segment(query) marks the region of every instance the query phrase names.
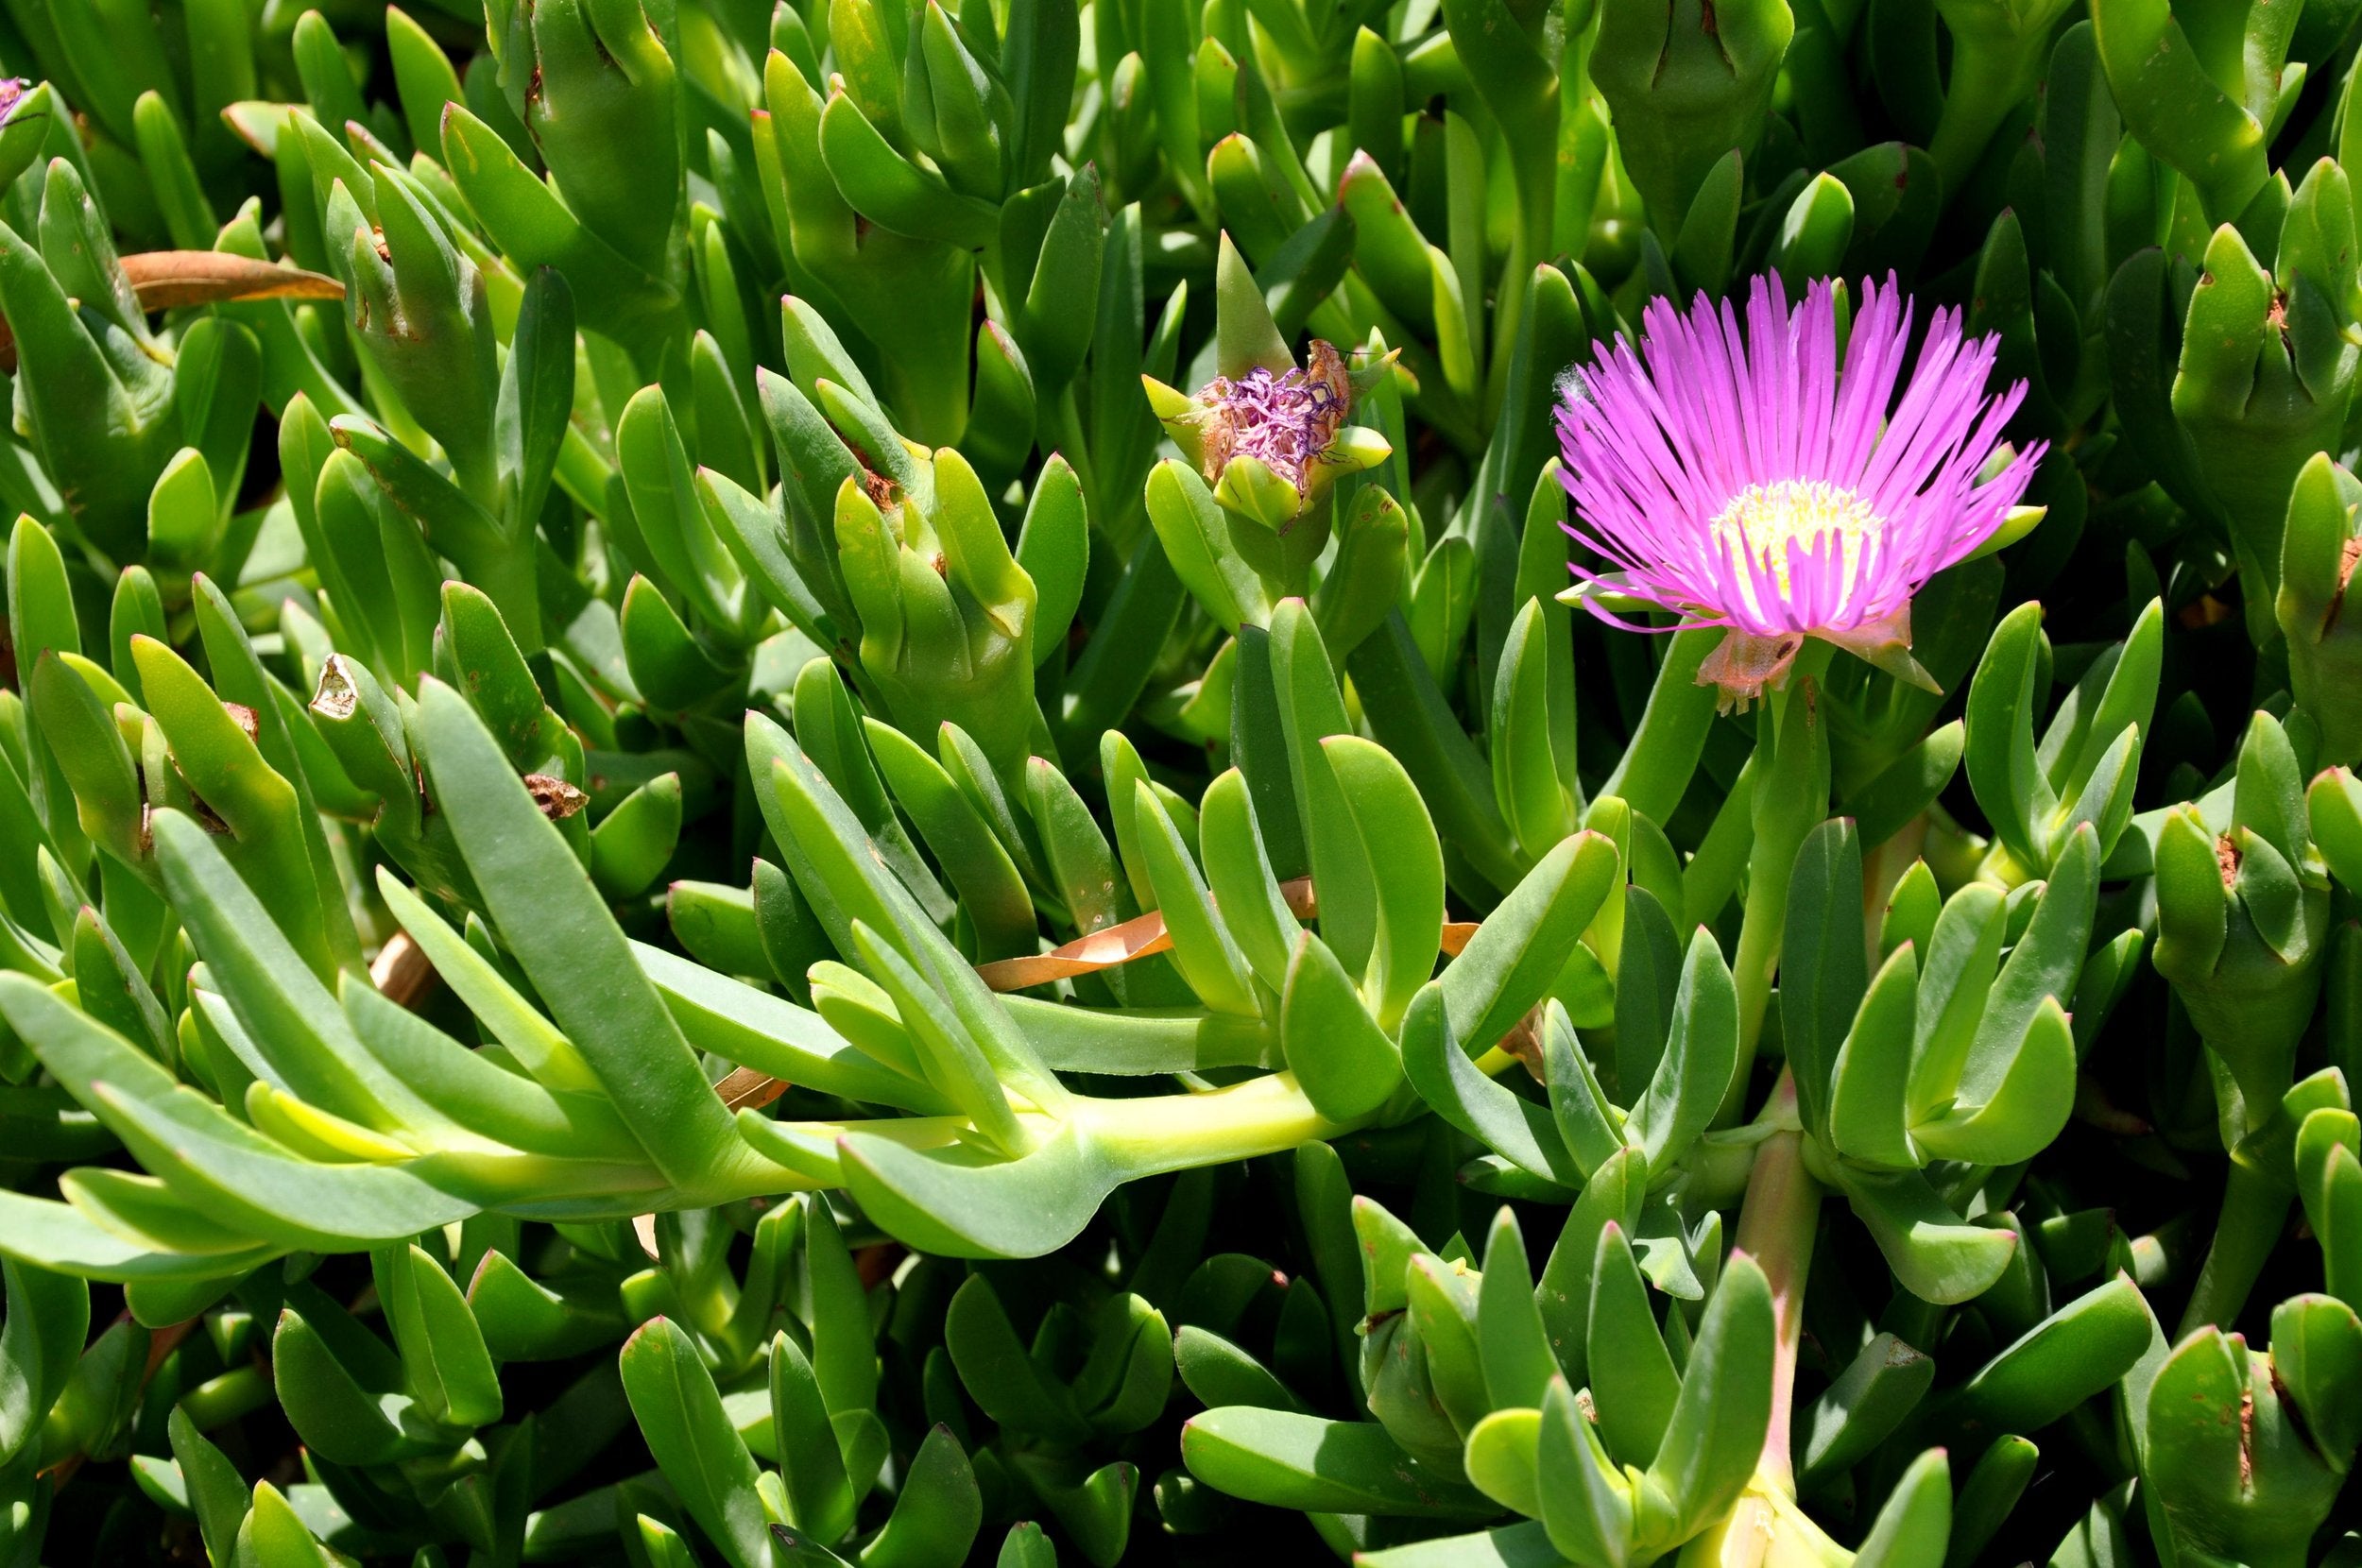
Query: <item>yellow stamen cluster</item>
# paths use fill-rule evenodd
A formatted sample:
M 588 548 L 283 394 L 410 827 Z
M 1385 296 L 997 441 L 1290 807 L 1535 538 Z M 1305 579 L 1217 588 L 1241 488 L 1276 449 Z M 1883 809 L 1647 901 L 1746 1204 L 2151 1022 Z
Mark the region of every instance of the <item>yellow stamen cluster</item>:
M 1864 546 L 1881 533 L 1884 522 L 1855 491 L 1816 480 L 1783 480 L 1749 486 L 1731 499 L 1709 525 L 1716 546 L 1741 571 L 1735 575 L 1751 609 L 1760 614 L 1764 607 L 1756 602 L 1752 574 L 1742 570 L 1751 560 L 1771 573 L 1783 601 L 1791 595 L 1791 550 L 1817 550 L 1832 536 L 1839 541 L 1844 592 L 1852 592 Z

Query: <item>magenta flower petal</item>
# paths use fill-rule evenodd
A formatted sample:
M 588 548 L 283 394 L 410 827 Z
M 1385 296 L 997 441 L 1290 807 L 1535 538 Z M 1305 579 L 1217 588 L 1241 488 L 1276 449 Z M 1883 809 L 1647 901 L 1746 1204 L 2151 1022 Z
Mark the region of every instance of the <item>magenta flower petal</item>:
M 1567 531 L 1614 568 L 1614 583 L 1577 564 L 1577 575 L 1675 613 L 1686 625 L 1725 625 L 1755 639 L 1821 635 L 1850 644 L 1865 628 L 1906 624 L 1909 601 L 1932 575 L 1977 551 L 2020 502 L 2045 449 L 2039 442 L 1979 482 L 2025 390 L 2023 382 L 1988 396 L 1996 340 L 1963 337 L 1958 312 L 1937 311 L 1905 379 L 1912 313 L 1894 283 L 1865 283 L 1840 364 L 1833 285 L 1817 281 L 1792 311 L 1775 276 L 1754 281 L 1744 312 L 1701 296 L 1686 313 L 1659 298 L 1647 308 L 1639 351 L 1622 340 L 1568 379 L 1556 418 L 1575 516 Z

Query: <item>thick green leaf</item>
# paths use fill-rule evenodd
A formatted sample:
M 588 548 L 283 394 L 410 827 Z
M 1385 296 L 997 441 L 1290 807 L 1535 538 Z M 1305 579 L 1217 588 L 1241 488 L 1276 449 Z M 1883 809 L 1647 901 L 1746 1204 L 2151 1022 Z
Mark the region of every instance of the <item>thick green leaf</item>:
M 1953 1500 L 1945 1452 L 1936 1449 L 1924 1452 L 1908 1469 L 1884 1504 L 1855 1558 L 1857 1568 L 1943 1568 L 1951 1533 Z
M 1049 1378 L 1027 1353 L 989 1284 L 981 1276 L 971 1277 L 953 1297 L 944 1322 L 944 1341 L 969 1394 L 994 1422 L 1041 1439 L 1071 1442 L 1086 1440 L 1091 1432 L 1066 1387 Z
M 1866 1457 L 1894 1431 L 1932 1387 L 1936 1369 L 1933 1360 L 1889 1332 L 1873 1337 L 1799 1420 L 1797 1468 L 1800 1485 L 1836 1476 Z
M 863 1568 L 933 1568 L 933 1563 L 964 1559 L 975 1539 L 982 1523 L 982 1501 L 972 1466 L 950 1429 L 939 1423 L 928 1431 L 907 1471 L 886 1523 L 859 1555 Z
M 10 1260 L 0 1264 L 0 1275 L 5 1277 L 7 1318 L 0 1325 L 0 1464 L 15 1459 L 33 1438 L 72 1374 L 88 1337 L 90 1314 L 89 1288 L 82 1281 Z
M 771 1551 L 753 1458 L 724 1408 L 720 1395 L 685 1332 L 660 1316 L 641 1327 L 625 1344 L 620 1356 L 624 1388 L 649 1451 L 685 1509 L 733 1568 L 767 1568 Z
M 1524 1098 L 1492 1079 L 1469 1056 L 1451 1022 L 1447 979 L 1432 983 L 1414 998 L 1402 1031 L 1402 1068 L 1418 1094 L 1439 1116 L 1532 1174 L 1572 1187 L 1583 1178 L 1549 1109 Z
M 1681 1392 L 1682 1381 L 1653 1318 L 1646 1287 L 1621 1227 L 1612 1222 L 1600 1231 L 1594 1269 L 1588 1328 L 1587 1361 L 1601 1442 L 1618 1463 L 1640 1467 L 1655 1457 Z
M 1506 1206 L 1498 1212 L 1487 1236 L 1478 1299 L 1476 1330 L 1489 1402 L 1497 1409 L 1512 1406 L 1538 1407 L 1550 1379 L 1558 1370 L 1532 1287 L 1532 1275 L 1522 1236 L 1514 1214 Z
M 1918 1012 L 1917 949 L 1908 942 L 1893 950 L 1873 980 L 1832 1065 L 1828 1140 L 1839 1154 L 1873 1165 L 1908 1168 L 1918 1164 L 1909 1137 L 1907 1101 L 1911 1057 L 1903 1045 L 1910 1036 Z
M 1831 1074 L 1867 985 L 1862 926 L 1860 839 L 1851 820 L 1834 819 L 1812 830 L 1803 842 L 1789 886 L 1785 932 L 1780 948 L 1780 1004 L 1784 1036 L 1805 1125 L 1818 1135 L 1827 1125 Z
M 1648 1085 L 1630 1108 L 1629 1133 L 1638 1141 L 1652 1169 L 1662 1169 L 1682 1156 L 1707 1128 L 1726 1099 L 1738 1063 L 1739 1025 L 1737 997 L 1733 978 L 1712 935 L 1702 927 L 1692 934 L 1670 1009 L 1670 1030 Z M 1624 1011 L 1619 979 L 1618 1006 L 1618 1052 L 1621 1056 Z M 1628 928 L 1623 952 L 1629 957 L 1639 944 Z M 1649 896 L 1635 888 L 1635 904 Z
M 1433 973 L 1444 913 L 1444 864 L 1426 808 L 1409 775 L 1382 747 L 1355 736 L 1330 736 L 1320 742 L 1362 844 L 1375 883 L 1377 930 L 1361 987 L 1381 1030 L 1394 1030 L 1412 997 Z
M 1963 1222 L 1918 1170 L 1876 1172 L 1856 1167 L 1840 1167 L 1838 1182 L 1904 1288 L 1924 1300 L 1944 1305 L 1971 1300 L 1991 1287 L 2007 1268 L 2019 1240 L 2011 1232 Z
M 464 700 L 438 682 L 422 686 L 417 722 L 430 787 L 507 944 L 652 1159 L 676 1185 L 692 1189 L 719 1173 L 715 1167 L 750 1161 L 727 1116 L 574 853 L 542 813 Z
M 1686 1534 L 1716 1518 L 1734 1502 L 1752 1473 L 1771 1414 L 1774 1326 L 1772 1295 L 1762 1270 L 1743 1254 L 1736 1254 L 1723 1270 L 1684 1368 L 1681 1391 L 1648 1474 L 1672 1497 Z
M 2129 1277 L 2120 1275 L 2068 1304 L 2003 1350 L 1944 1401 L 1943 1420 L 1967 1434 L 2037 1431 L 2123 1377 L 2148 1349 L 2152 1322 L 2139 1291 Z
M 1402 1082 L 1403 1064 L 1395 1047 L 1370 1015 L 1346 971 L 1317 934 L 1298 929 L 1285 975 L 1279 1014 L 1281 1040 L 1289 1066 L 1313 1104 L 1335 1120 L 1351 1122 L 1378 1112 Z
M 373 1276 L 414 1395 L 433 1417 L 461 1427 L 488 1426 L 500 1421 L 504 1404 L 501 1387 L 482 1333 L 469 1303 L 440 1263 L 415 1245 L 373 1253 Z
M 770 1396 L 774 1439 L 780 1459 L 792 1524 L 822 1540 L 835 1541 L 845 1534 L 852 1521 L 856 1501 L 812 1365 L 796 1342 L 783 1332 L 774 1335 L 770 1347 Z
M 1193 1475 L 1222 1491 L 1270 1506 L 1310 1511 L 1351 1512 L 1427 1518 L 1484 1517 L 1495 1506 L 1463 1483 L 1435 1474 L 1405 1452 L 1378 1423 L 1336 1422 L 1296 1413 L 1246 1406 L 1230 1406 L 1201 1413 L 1183 1427 L 1181 1452 Z

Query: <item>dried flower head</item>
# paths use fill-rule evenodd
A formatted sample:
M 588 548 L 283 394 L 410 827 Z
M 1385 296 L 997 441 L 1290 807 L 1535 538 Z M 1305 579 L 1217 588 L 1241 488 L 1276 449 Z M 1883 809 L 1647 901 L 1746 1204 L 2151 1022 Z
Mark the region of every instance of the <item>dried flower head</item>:
M 1676 613 L 1683 626 L 1726 625 L 1731 631 L 1698 677 L 1741 702 L 1780 682 L 1805 636 L 1823 638 L 1904 677 L 1932 685 L 1908 656 L 1910 599 L 1937 572 L 1983 550 L 2007 524 L 2019 533 L 2040 514 L 2018 506 L 2044 447 L 2011 453 L 2000 435 L 2026 391 L 2023 382 L 1988 396 L 1997 340 L 1964 337 L 1957 311 L 1937 311 L 1905 380 L 1912 312 L 1893 282 L 1865 284 L 1840 364 L 1835 287 L 1817 281 L 1792 311 L 1776 277 L 1758 277 L 1750 291 L 1743 332 L 1737 309 L 1700 298 L 1687 313 L 1659 299 L 1648 309 L 1640 350 L 1623 342 L 1564 387 L 1556 419 L 1577 520 L 1567 532 L 1617 569 L 1604 573 L 1575 565 L 1583 583 L 1568 592 L 1603 619 L 1626 626 L 1600 599 L 1617 593 Z
M 1310 472 L 1344 425 L 1350 404 L 1350 388 L 1342 358 L 1332 345 L 1315 338 L 1309 345 L 1307 366 L 1277 373 L 1258 366 L 1237 378 L 1216 377 L 1196 394 L 1202 435 L 1201 470 L 1210 485 L 1217 482 L 1233 455 L 1250 455 L 1304 494 Z
M 1253 365 L 1235 375 L 1215 377 L 1192 397 L 1147 377 L 1142 378 L 1153 405 L 1167 433 L 1201 471 L 1224 506 L 1283 533 L 1302 511 L 1321 500 L 1337 477 L 1372 467 L 1392 453 L 1384 436 L 1348 422 L 1357 396 L 1393 366 L 1391 353 L 1360 372 L 1350 371 L 1339 350 L 1326 341 L 1313 339 L 1304 365 Z

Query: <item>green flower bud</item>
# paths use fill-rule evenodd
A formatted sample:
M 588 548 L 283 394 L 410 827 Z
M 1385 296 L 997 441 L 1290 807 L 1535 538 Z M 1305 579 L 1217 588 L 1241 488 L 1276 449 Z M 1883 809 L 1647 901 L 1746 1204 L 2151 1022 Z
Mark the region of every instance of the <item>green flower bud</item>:
M 2271 1116 L 2291 1083 L 2297 1045 L 2311 1018 L 2319 988 L 2329 911 L 2327 876 L 2307 831 L 2302 778 L 2287 735 L 2268 714 L 2257 713 L 2241 748 L 2235 795 L 2228 820 L 2217 824 L 2197 806 L 2179 807 L 2166 818 L 2156 847 L 2159 935 L 2154 951 L 2155 967 L 2174 984 L 2200 1034 L 2228 1073 L 2238 1101 L 2222 1106 L 2232 1145 Z
M 2239 1337 L 2209 1326 L 2176 1346 L 2134 1402 L 2143 1484 L 2151 1518 L 2179 1559 L 2270 1564 L 2302 1562 L 2343 1484 L 2357 1444 L 2356 1401 L 2362 1398 L 2362 1322 L 2345 1303 L 2309 1294 L 2285 1301 L 2272 1314 L 2269 1351 L 2250 1349 Z
M 2238 231 L 2227 224 L 2217 230 L 2205 252 L 2205 273 L 2190 298 L 2171 401 L 2174 416 L 2188 436 L 2200 477 L 2229 526 L 2253 639 L 2262 644 L 2276 631 L 2273 609 L 2291 492 L 2301 469 L 2317 453 L 2338 446 L 2362 353 L 2349 338 L 2348 281 L 2312 264 L 2315 250 L 2291 234 L 2281 277 L 2262 268 Z M 2290 216 L 2318 201 L 2338 212 L 2349 211 L 2343 174 L 2326 162 L 2307 181 Z
M 1677 228 L 1712 168 L 1734 149 L 1751 155 L 1762 136 L 1779 71 L 1796 25 L 1785 0 L 1605 0 L 1590 70 L 1611 111 L 1618 149 L 1654 225 L 1668 235 Z

